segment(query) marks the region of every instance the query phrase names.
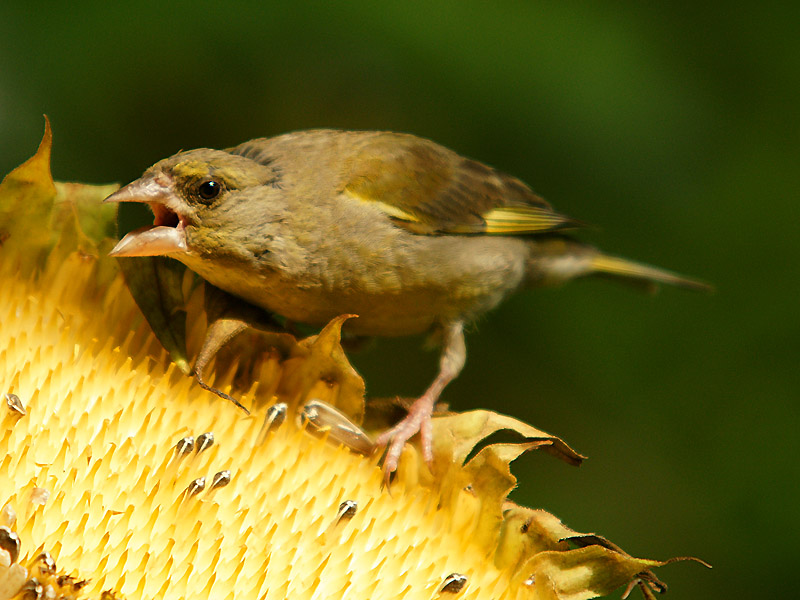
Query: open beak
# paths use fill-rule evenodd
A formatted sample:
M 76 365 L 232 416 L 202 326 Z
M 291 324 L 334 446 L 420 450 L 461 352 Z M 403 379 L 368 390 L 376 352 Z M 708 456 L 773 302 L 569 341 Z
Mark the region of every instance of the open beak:
M 139 202 L 148 204 L 154 215 L 154 225 L 140 228 L 129 233 L 110 251 L 109 255 L 119 257 L 144 256 L 154 256 L 186 251 L 185 219 L 173 209 L 180 207 L 180 200 L 173 190 L 171 178 L 163 172 L 155 175 L 147 175 L 129 184 L 106 198 L 103 202 Z

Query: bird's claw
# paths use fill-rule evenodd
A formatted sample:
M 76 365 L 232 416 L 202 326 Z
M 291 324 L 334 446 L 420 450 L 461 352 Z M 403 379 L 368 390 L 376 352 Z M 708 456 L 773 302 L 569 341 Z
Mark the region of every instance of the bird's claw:
M 397 469 L 405 443 L 419 432 L 423 457 L 428 464 L 432 464 L 432 427 L 431 423 L 432 403 L 424 397 L 416 401 L 405 418 L 396 425 L 378 436 L 375 444 L 387 446 L 383 462 L 384 478 L 384 483 L 387 487 L 393 474 Z

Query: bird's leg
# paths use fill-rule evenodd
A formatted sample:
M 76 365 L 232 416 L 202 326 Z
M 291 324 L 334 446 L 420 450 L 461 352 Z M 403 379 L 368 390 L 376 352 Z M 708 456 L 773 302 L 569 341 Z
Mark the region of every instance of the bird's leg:
M 432 462 L 432 437 L 431 416 L 435 405 L 445 387 L 460 373 L 465 363 L 466 349 L 463 331 L 463 322 L 458 321 L 444 326 L 443 344 L 438 375 L 421 397 L 416 400 L 410 408 L 406 417 L 395 426 L 378 437 L 377 444 L 388 445 L 383 467 L 387 476 L 396 470 L 405 442 L 418 432 L 420 433 L 423 456 L 428 463 Z

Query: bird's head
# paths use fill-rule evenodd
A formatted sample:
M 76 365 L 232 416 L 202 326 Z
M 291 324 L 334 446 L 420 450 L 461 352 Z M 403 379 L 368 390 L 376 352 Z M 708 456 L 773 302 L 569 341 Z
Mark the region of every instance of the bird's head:
M 154 215 L 153 225 L 140 228 L 129 233 L 116 245 L 111 254 L 118 257 L 169 255 L 179 258 L 183 254 L 206 251 L 209 243 L 227 228 L 229 222 L 242 221 L 231 217 L 237 216 L 242 207 L 242 201 L 251 192 L 270 182 L 274 177 L 273 171 L 265 165 L 248 158 L 225 151 L 206 149 L 199 149 L 179 153 L 152 166 L 138 179 L 106 198 L 104 202 L 134 202 L 147 203 Z M 227 235 L 235 235 L 234 231 L 227 231 Z

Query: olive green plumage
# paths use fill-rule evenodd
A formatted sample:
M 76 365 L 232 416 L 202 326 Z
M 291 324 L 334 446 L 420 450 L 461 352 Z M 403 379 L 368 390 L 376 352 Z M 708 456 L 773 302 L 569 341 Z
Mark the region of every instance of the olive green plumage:
M 163 254 L 181 261 L 211 283 L 251 303 L 295 321 L 319 325 L 344 312 L 359 315 L 346 325 L 355 334 L 386 336 L 414 334 L 437 328 L 445 329 L 445 346 L 439 377 L 420 400 L 427 414 L 446 383 L 456 376 L 464 361 L 462 325 L 493 307 L 520 287 L 554 284 L 596 273 L 648 283 L 667 283 L 700 290 L 706 285 L 662 270 L 603 254 L 563 233 L 581 224 L 559 213 L 521 181 L 422 138 L 398 133 L 315 130 L 253 140 L 224 151 L 203 149 L 181 152 L 150 167 L 143 177 L 113 195 L 109 200 L 148 202 L 155 214 L 155 226 L 129 234 L 113 251 L 120 256 Z M 400 424 L 389 454 L 398 454 L 404 442 L 428 416 L 421 416 L 416 424 Z

